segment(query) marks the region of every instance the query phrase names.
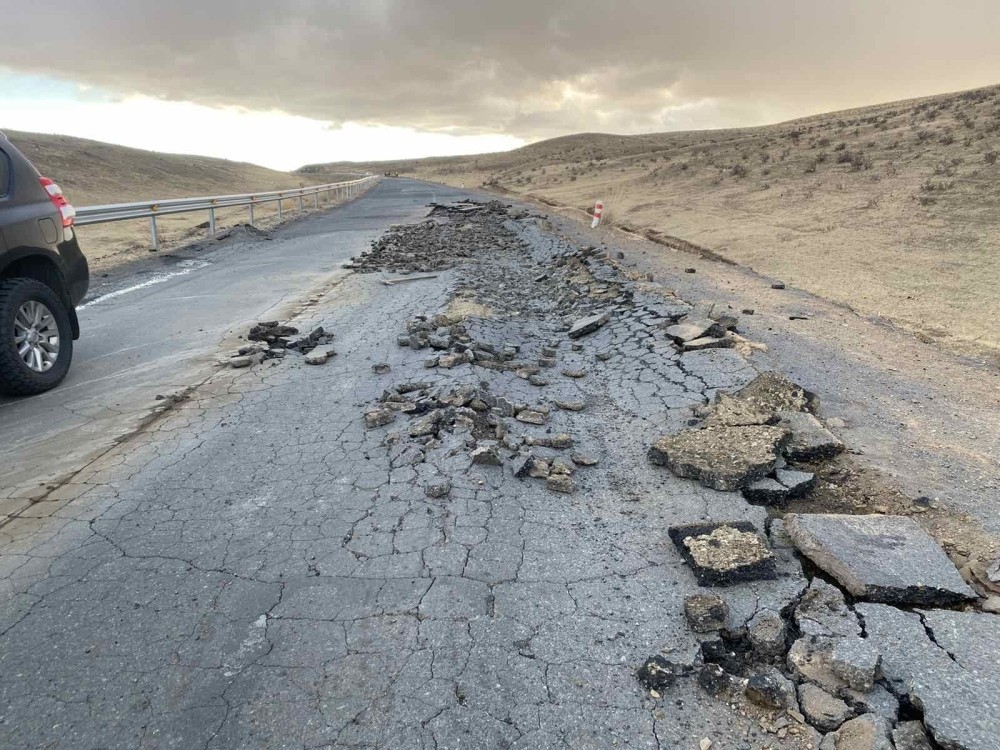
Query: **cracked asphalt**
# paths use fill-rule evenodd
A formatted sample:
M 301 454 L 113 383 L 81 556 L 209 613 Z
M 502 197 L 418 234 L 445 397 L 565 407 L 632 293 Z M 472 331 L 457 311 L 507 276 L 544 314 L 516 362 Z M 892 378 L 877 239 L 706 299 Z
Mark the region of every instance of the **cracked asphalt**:
M 432 199 L 437 188 L 415 184 L 403 189 L 378 188 L 374 200 L 356 201 L 286 224 L 264 237 L 239 230 L 220 243 L 200 243 L 172 253 L 155 254 L 107 278 L 93 278 L 91 292 L 79 312 L 83 336 L 75 345 L 74 362 L 67 379 L 59 388 L 31 399 L 0 398 L 0 465 L 8 467 L 0 489 L 0 516 L 6 515 L 4 490 L 61 474 L 113 445 L 115 440 L 140 426 L 156 396 L 179 392 L 210 375 L 221 343 L 244 331 L 255 319 L 286 315 L 295 304 L 343 274 L 339 266 L 359 247 L 380 235 L 391 223 L 410 221 L 426 212 L 425 204 Z
M 140 336 L 140 363 L 110 374 L 130 357 L 128 342 L 87 343 L 78 381 L 52 401 L 0 403 L 21 419 L 4 423 L 6 473 L 0 499 L 11 512 L 0 523 L 0 747 L 61 748 L 693 748 L 723 750 L 844 748 L 833 732 L 824 738 L 793 710 L 775 715 L 732 686 L 767 665 L 739 652 L 774 619 L 795 639 L 809 587 L 840 598 L 837 613 L 856 623 L 857 610 L 799 558 L 780 524 L 737 492 L 717 492 L 650 462 L 646 450 L 660 437 L 683 430 L 718 391 L 736 391 L 776 361 L 748 345 L 681 352 L 662 331 L 696 302 L 665 290 L 662 281 L 687 289 L 680 271 L 653 284 L 580 236 L 522 208 L 441 209 L 411 233 L 388 225 L 424 221 L 428 199 L 455 200 L 464 193 L 404 179 L 387 181 L 351 206 L 284 226 L 269 239 L 244 238 L 198 258 L 200 266 L 154 285 L 148 302 L 117 280 L 109 288 L 127 290 L 85 310 L 96 321 L 121 325 L 137 314 L 152 327 Z M 993 690 L 997 676 L 988 645 L 996 621 L 983 612 L 910 611 L 865 604 L 868 637 L 882 649 L 884 676 L 874 693 L 852 699 L 852 709 L 902 726 L 924 702 L 927 728 L 963 747 L 988 747 L 996 711 L 965 696 Z M 706 590 L 666 533 L 669 526 L 722 523 L 757 530 L 774 556 L 774 576 Z M 241 370 L 211 365 L 259 315 L 333 333 L 336 356 L 313 367 L 294 351 Z M 684 614 L 691 595 L 722 594 L 723 633 L 696 633 Z M 62 479 L 37 486 L 38 450 L 54 455 L 68 440 L 86 448 L 62 459 Z M 661 692 L 635 678 L 650 656 L 688 676 Z M 184 398 L 150 417 L 142 399 L 167 381 L 188 390 Z M 20 434 L 33 417 L 72 413 L 36 440 Z M 575 320 L 601 314 L 594 331 L 576 340 L 566 334 Z M 214 320 L 189 341 L 174 333 L 208 317 Z M 963 647 L 959 626 L 980 633 L 982 642 Z M 528 450 L 538 474 L 515 469 Z M 355 258 L 387 230 L 377 252 Z M 139 429 L 121 415 L 141 416 Z
M 699 587 L 665 534 L 668 525 L 709 521 L 749 521 L 763 531 L 767 513 L 733 493 L 715 492 L 649 464 L 645 447 L 720 388 L 738 388 L 757 372 L 732 349 L 677 354 L 652 338 L 665 300 L 641 295 L 575 351 L 563 342 L 559 367 L 585 367 L 585 378 L 559 377 L 542 390 L 511 373 L 463 365 L 451 370 L 426 370 L 421 354 L 396 344 L 413 315 L 441 312 L 459 288 L 476 289 L 498 314 L 481 318 L 475 335 L 534 348 L 558 335 L 544 309 L 519 296 L 514 252 L 498 252 L 427 280 L 387 287 L 374 275 L 344 275 L 297 324 L 334 331 L 338 355 L 318 368 L 293 358 L 244 370 L 223 370 L 146 429 L 97 459 L 0 531 L 0 746 L 58 748 L 450 748 L 607 747 L 694 748 L 707 736 L 720 748 L 805 747 L 806 736 L 765 736 L 754 717 L 706 696 L 693 681 L 677 684 L 668 701 L 658 700 L 636 682 L 635 670 L 651 653 L 694 664 L 700 643 L 684 622 L 683 601 Z M 395 465 L 385 440 L 393 426 L 366 431 L 362 414 L 390 385 L 418 380 L 451 387 L 468 383 L 519 400 L 583 399 L 584 412 L 553 411 L 547 430 L 572 434 L 579 450 L 600 457 L 600 466 L 578 470 L 576 493 L 561 496 L 498 467 L 474 465 L 442 444 L 417 465 Z M 776 547 L 780 577 L 727 588 L 730 624 L 738 628 L 762 609 L 779 609 L 808 583 L 791 551 Z M 506 223 L 539 265 L 568 248 L 530 220 Z M 420 184 L 395 179 L 361 202 L 394 201 Z M 444 474 L 453 486 L 445 498 L 428 498 L 424 487 Z M 392 371 L 376 376 L 370 366 L 384 361 Z M 308 223 L 288 232 L 308 239 Z

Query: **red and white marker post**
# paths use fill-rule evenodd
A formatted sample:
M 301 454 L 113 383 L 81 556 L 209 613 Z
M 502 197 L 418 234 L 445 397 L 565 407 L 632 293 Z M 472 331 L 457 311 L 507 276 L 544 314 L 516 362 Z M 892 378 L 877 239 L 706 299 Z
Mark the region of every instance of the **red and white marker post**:
M 603 211 L 603 202 L 599 200 L 595 204 L 594 212 L 593 215 L 592 228 L 596 228 L 600 225 L 602 217 Z

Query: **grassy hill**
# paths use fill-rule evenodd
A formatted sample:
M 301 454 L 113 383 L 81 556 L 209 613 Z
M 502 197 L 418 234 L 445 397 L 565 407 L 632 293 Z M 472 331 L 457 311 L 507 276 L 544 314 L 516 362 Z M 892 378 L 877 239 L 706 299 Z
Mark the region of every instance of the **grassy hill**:
M 960 352 L 1000 360 L 1000 86 L 825 114 L 765 127 L 628 136 L 582 134 L 542 141 L 507 153 L 363 164 L 374 171 L 392 171 L 451 184 L 484 185 L 586 210 L 600 197 L 614 222 L 668 243 L 675 237 L 710 249 L 729 259 L 851 307 L 866 315 L 882 317 Z M 309 167 L 317 171 L 346 168 L 340 164 Z

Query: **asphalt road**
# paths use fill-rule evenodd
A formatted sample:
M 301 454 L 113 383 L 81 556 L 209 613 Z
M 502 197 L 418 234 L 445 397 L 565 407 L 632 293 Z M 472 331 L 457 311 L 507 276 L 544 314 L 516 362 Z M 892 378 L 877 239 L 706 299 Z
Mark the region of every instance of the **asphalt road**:
M 748 521 L 763 529 L 766 512 L 736 494 L 705 489 L 647 461 L 649 442 L 719 388 L 734 388 L 754 377 L 753 367 L 733 351 L 694 352 L 681 358 L 657 334 L 662 298 L 643 297 L 573 349 L 552 307 L 571 285 L 565 268 L 542 286 L 532 280 L 564 250 L 529 219 L 498 224 L 469 241 L 479 249 L 467 265 L 429 279 L 387 287 L 373 274 L 349 274 L 309 310 L 309 320 L 336 334 L 337 356 L 323 366 L 309 367 L 297 355 L 249 369 L 221 371 L 169 414 L 104 455 L 23 516 L 0 528 L 0 746 L 62 748 L 370 748 L 436 750 L 523 748 L 697 747 L 706 736 L 725 748 L 759 747 L 765 738 L 755 719 L 740 717 L 688 679 L 659 700 L 637 682 L 633 672 L 650 654 L 664 652 L 688 670 L 698 657 L 698 640 L 685 624 L 682 600 L 700 587 L 662 531 L 670 524 L 718 519 Z M 503 420 L 520 440 L 572 434 L 575 450 L 600 458 L 599 465 L 576 471 L 574 494 L 556 494 L 541 479 L 517 480 L 509 467 L 471 462 L 471 434 L 457 425 L 432 442 L 408 442 L 410 416 L 401 413 L 393 424 L 367 429 L 363 416 L 391 386 L 419 381 L 450 389 L 480 389 L 513 404 L 582 399 L 584 411 L 553 409 L 546 426 Z M 469 321 L 470 335 L 497 348 L 516 343 L 527 361 L 537 360 L 545 343 L 560 337 L 558 363 L 545 390 L 508 371 L 471 367 L 427 369 L 427 352 L 397 345 L 411 318 L 444 310 L 460 285 L 471 290 L 494 314 Z M 726 589 L 732 625 L 739 628 L 763 606 L 778 609 L 806 586 L 799 563 L 778 549 L 780 576 Z M 428 198 L 394 182 L 364 201 L 409 207 Z M 333 217 L 319 237 L 304 224 L 289 229 L 287 242 L 324 247 L 338 223 Z M 430 498 L 426 486 L 450 481 L 450 492 Z M 562 375 L 560 368 L 585 368 L 586 378 Z M 376 375 L 371 365 L 385 362 L 392 370 Z M 595 356 L 610 349 L 618 354 L 606 363 Z M 537 448 L 553 459 L 569 452 Z
M 95 278 L 91 293 L 79 311 L 83 337 L 76 343 L 72 372 L 58 389 L 30 399 L 0 398 L 0 466 L 6 467 L 0 492 L 72 470 L 135 428 L 151 411 L 157 395 L 170 395 L 204 379 L 212 370 L 222 342 L 245 331 L 254 320 L 280 317 L 315 290 L 326 286 L 342 272 L 339 266 L 392 224 L 411 221 L 425 213 L 427 203 L 435 198 L 452 199 L 459 193 L 407 180 L 385 181 L 359 200 L 326 212 L 284 225 L 272 233 L 269 243 L 243 234 L 203 252 L 179 251 L 141 263 L 101 286 Z
M 706 592 L 665 531 L 678 524 L 749 522 L 774 556 L 775 575 L 719 587 L 727 631 L 740 633 L 765 612 L 788 614 L 808 580 L 779 526 L 738 493 L 713 491 L 650 462 L 648 446 L 689 419 L 691 407 L 740 386 L 777 360 L 724 348 L 680 353 L 663 336 L 662 323 L 679 302 L 603 263 L 581 264 L 590 237 L 568 242 L 526 212 L 479 227 L 462 217 L 432 240 L 473 254 L 457 268 L 408 285 L 383 286 L 374 274 L 337 274 L 337 265 L 390 223 L 418 218 L 430 196 L 421 184 L 394 180 L 340 213 L 285 227 L 272 242 L 256 239 L 213 254 L 187 274 L 96 303 L 84 312 L 122 307 L 110 323 L 132 320 L 129 295 L 164 294 L 150 317 L 177 318 L 188 299 L 210 298 L 220 320 L 201 348 L 167 350 L 133 373 L 164 371 L 160 383 L 193 383 L 227 329 L 327 285 L 300 319 L 335 333 L 337 355 L 323 366 L 309 367 L 297 355 L 246 370 L 219 371 L 170 412 L 90 464 L 0 529 L 0 746 L 62 748 L 434 748 L 696 748 L 819 747 L 821 735 L 803 724 L 781 735 L 712 668 L 689 675 L 708 658 L 750 675 L 775 654 L 726 654 L 691 630 L 684 615 L 687 596 Z M 933 689 L 925 703 L 933 713 L 950 693 L 965 696 L 1000 684 L 986 648 L 968 656 L 972 667 L 955 670 L 923 625 L 911 616 L 914 660 L 898 659 L 895 645 L 883 652 L 898 691 L 909 660 Z M 427 366 L 432 349 L 398 345 L 417 316 L 472 309 L 460 329 L 435 323 L 434 335 L 468 343 L 479 352 L 515 348 L 524 364 L 556 357 L 532 382 L 503 367 Z M 992 748 L 1000 718 L 987 701 L 961 722 L 975 750 Z M 654 653 L 688 676 L 650 691 L 636 680 L 636 668 Z M 515 474 L 515 463 L 526 448 L 553 466 L 549 480 L 571 474 L 575 488 Z M 567 340 L 563 319 L 606 310 L 607 324 L 580 340 Z M 363 417 L 406 393 L 411 405 L 380 424 Z M 177 322 L 134 340 L 144 353 L 148 340 L 184 340 Z M 899 707 L 888 692 L 866 708 L 894 721 Z M 664 281 L 691 292 L 687 274 L 658 271 Z M 511 419 L 516 404 L 530 404 L 544 418 Z M 102 392 L 120 399 L 120 377 Z

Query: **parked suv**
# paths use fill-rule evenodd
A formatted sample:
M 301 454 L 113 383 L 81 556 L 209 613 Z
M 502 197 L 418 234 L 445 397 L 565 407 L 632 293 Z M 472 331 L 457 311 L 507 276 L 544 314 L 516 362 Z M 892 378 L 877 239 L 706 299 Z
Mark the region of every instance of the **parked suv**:
M 53 388 L 63 380 L 70 366 L 74 339 L 79 338 L 79 324 L 75 309 L 86 293 L 89 283 L 88 265 L 79 247 L 74 230 L 75 211 L 53 181 L 41 175 L 4 135 L 0 132 L 0 393 L 18 396 L 33 395 Z

